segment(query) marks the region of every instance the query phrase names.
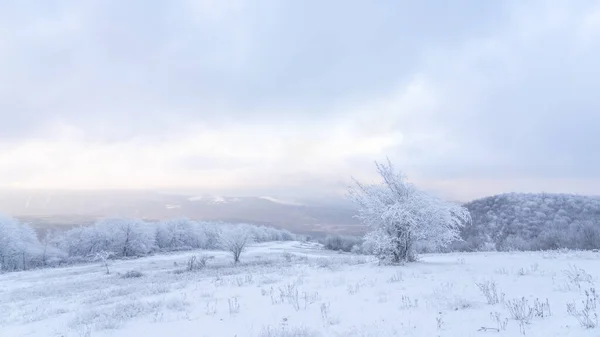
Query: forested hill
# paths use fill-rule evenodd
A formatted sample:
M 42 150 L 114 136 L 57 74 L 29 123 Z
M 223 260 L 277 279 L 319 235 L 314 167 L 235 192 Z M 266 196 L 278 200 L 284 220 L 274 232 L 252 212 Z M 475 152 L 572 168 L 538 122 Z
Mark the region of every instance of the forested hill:
M 462 236 L 466 242 L 456 245 L 462 250 L 474 250 L 494 248 L 500 250 L 508 250 L 513 249 L 526 250 L 566 248 L 589 249 L 600 248 L 600 197 L 593 197 L 564 194 L 549 194 L 545 193 L 535 194 L 512 193 L 492 196 L 472 201 L 464 205 L 470 211 L 472 218 L 472 224 L 463 229 Z

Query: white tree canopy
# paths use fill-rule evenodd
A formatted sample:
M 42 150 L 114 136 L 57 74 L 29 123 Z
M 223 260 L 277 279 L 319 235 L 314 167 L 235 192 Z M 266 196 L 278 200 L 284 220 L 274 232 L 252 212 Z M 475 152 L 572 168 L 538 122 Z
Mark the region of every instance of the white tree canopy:
M 372 246 L 376 253 L 382 260 L 395 263 L 413 260 L 415 256 L 414 246 L 415 242 L 422 242 L 432 248 L 438 248 L 460 239 L 459 230 L 461 226 L 470 221 L 470 214 L 466 209 L 458 205 L 445 201 L 438 197 L 419 190 L 412 184 L 408 182 L 405 176 L 395 171 L 389 159 L 387 164 L 376 163 L 377 170 L 384 183 L 369 185 L 365 185 L 358 182 L 349 190 L 349 196 L 359 207 L 358 218 L 371 229 L 366 238 L 367 243 Z
M 154 249 L 155 243 L 155 234 L 152 228 L 143 221 L 138 219 L 116 218 L 107 218 L 97 222 L 95 226 L 109 245 L 107 251 L 113 252 L 116 256 L 123 257 L 142 256 L 148 254 Z
M 7 271 L 22 270 L 36 267 L 41 264 L 41 258 L 43 250 L 41 245 L 36 236 L 35 232 L 28 226 L 20 223 L 16 220 L 12 218 L 4 216 L 0 214 L 0 271 Z

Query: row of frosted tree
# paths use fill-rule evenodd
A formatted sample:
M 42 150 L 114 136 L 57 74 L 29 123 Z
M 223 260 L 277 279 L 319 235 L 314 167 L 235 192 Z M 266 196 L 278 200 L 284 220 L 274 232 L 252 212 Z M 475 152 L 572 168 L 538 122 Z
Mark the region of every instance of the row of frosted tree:
M 294 240 L 295 236 L 288 231 L 269 227 L 244 224 L 237 225 L 207 222 L 199 222 L 186 219 L 179 219 L 160 222 L 147 222 L 137 219 L 116 218 L 100 220 L 91 226 L 79 227 L 60 232 L 49 232 L 40 240 L 33 229 L 15 219 L 0 215 L 0 271 L 13 271 L 91 261 L 100 253 L 108 253 L 115 258 L 131 258 L 144 256 L 159 252 L 180 251 L 198 249 L 232 249 L 226 244 L 232 241 L 232 237 L 242 233 L 253 242 L 284 241 Z

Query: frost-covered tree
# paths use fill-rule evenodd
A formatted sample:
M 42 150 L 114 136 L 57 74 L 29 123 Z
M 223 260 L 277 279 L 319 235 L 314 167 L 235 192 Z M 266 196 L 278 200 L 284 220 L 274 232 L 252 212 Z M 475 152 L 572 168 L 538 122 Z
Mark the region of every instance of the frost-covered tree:
M 41 264 L 42 247 L 34 231 L 29 226 L 20 223 L 14 219 L 0 215 L 0 270 L 7 271 L 22 270 L 37 267 Z
M 152 228 L 142 220 L 136 219 L 114 218 L 112 219 L 104 219 L 97 222 L 95 226 L 101 237 L 106 238 L 108 245 L 108 249 L 103 249 L 113 253 L 118 257 L 127 257 L 144 256 L 151 252 L 155 246 L 155 236 Z
M 155 232 L 154 227 L 138 219 L 114 218 L 100 220 L 92 226 L 74 228 L 64 233 L 61 237 L 56 239 L 58 246 L 70 257 L 75 260 L 93 258 L 99 252 L 103 251 L 112 252 L 115 257 L 133 257 L 146 255 L 153 251 L 155 247 Z
M 246 225 L 250 229 L 253 236 L 255 242 L 285 241 L 291 241 L 295 239 L 294 235 L 288 231 L 283 229 L 278 229 L 271 227 L 262 226 Z
M 109 264 L 109 260 L 114 254 L 113 252 L 103 251 L 99 251 L 93 256 L 93 260 L 101 262 L 106 271 L 106 275 L 110 274 Z
M 219 239 L 220 237 L 220 231 L 219 229 L 220 225 L 216 223 L 210 222 L 200 222 L 199 224 L 202 232 L 205 236 L 206 240 L 205 245 L 203 248 L 208 249 L 218 249 L 220 245 Z
M 22 269 L 26 269 L 35 268 L 41 266 L 42 264 L 41 258 L 42 254 L 42 247 L 38 239 L 35 231 L 29 226 L 24 224 L 20 224 L 19 229 L 19 254 L 22 262 Z
M 20 249 L 20 243 L 18 239 L 19 226 L 15 219 L 5 217 L 0 215 L 0 270 L 3 270 L 7 271 L 20 269 L 19 264 L 18 253 Z
M 41 244 L 41 261 L 42 265 L 47 266 L 55 266 L 59 264 L 65 260 L 68 255 L 59 248 L 60 241 L 59 240 L 60 236 L 59 236 L 52 230 L 48 230 L 45 234 L 40 242 Z
M 207 248 L 208 244 L 208 236 L 203 225 L 197 222 L 187 219 L 175 219 L 173 220 L 169 220 L 159 223 L 156 230 L 156 243 L 159 249 L 168 251 Z
M 82 227 L 84 226 L 71 229 L 63 233 L 56 239 L 58 247 L 63 251 L 71 258 L 83 258 L 93 256 L 100 251 L 109 249 L 110 237 L 105 236 L 107 233 L 100 231 L 96 226 Z
M 365 185 L 355 180 L 355 187 L 350 188 L 349 193 L 350 198 L 359 206 L 358 218 L 370 228 L 370 232 L 365 236 L 365 240 L 382 262 L 395 263 L 406 261 L 414 261 L 416 257 L 415 242 L 422 242 L 432 249 L 443 247 L 451 242 L 459 239 L 459 229 L 466 223 L 470 221 L 470 214 L 466 209 L 456 204 L 447 202 L 435 196 L 419 190 L 400 173 L 395 171 L 389 159 L 387 164 L 376 163 L 377 171 L 383 180 L 381 184 Z
M 223 229 L 220 236 L 220 248 L 227 251 L 231 252 L 233 259 L 234 263 L 238 263 L 241 255 L 246 248 L 248 244 L 253 243 L 253 238 L 250 226 L 240 225 L 235 226 Z

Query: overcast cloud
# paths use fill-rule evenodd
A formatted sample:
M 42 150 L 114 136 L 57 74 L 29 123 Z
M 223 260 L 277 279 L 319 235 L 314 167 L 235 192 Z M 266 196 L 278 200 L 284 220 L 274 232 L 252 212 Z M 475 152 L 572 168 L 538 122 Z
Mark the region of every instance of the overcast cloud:
M 186 0 L 178 1 L 0 1 L 0 188 L 143 188 L 231 190 L 318 193 L 343 191 L 351 175 L 361 179 L 374 179 L 372 162 L 388 156 L 418 184 L 452 198 L 466 199 L 500 192 L 537 191 L 600 194 L 600 140 L 600 1 L 586 1 L 372 1 Z

